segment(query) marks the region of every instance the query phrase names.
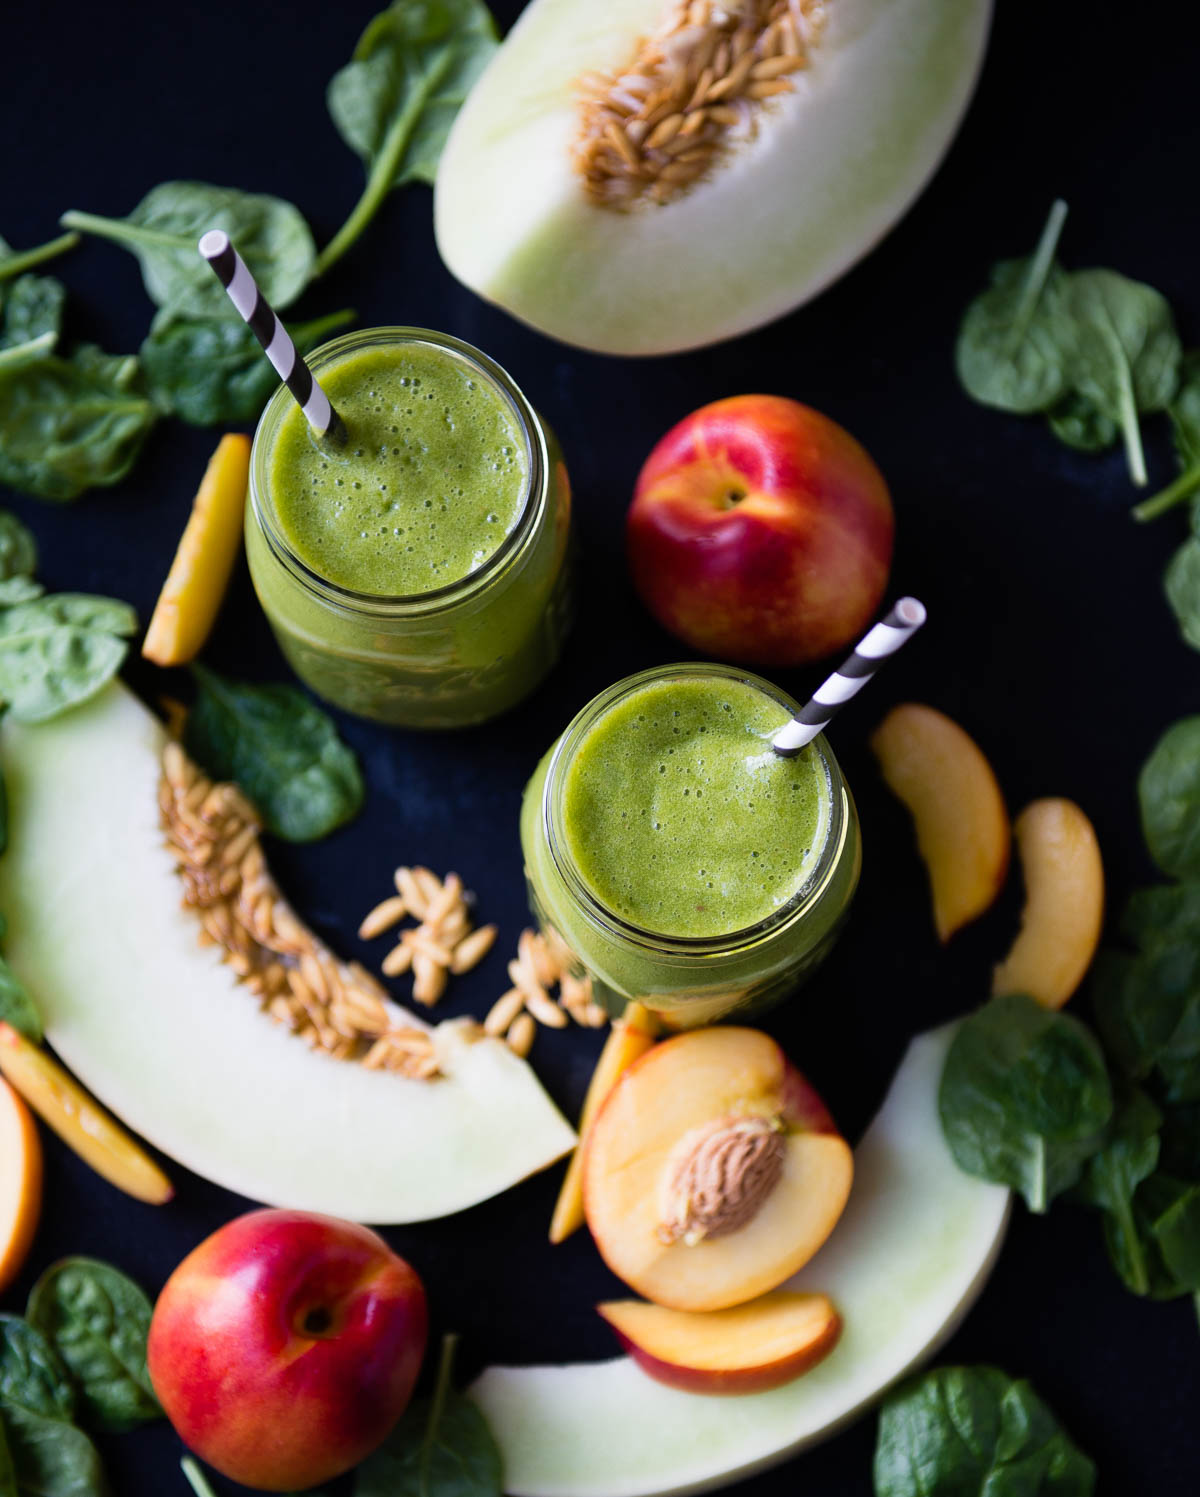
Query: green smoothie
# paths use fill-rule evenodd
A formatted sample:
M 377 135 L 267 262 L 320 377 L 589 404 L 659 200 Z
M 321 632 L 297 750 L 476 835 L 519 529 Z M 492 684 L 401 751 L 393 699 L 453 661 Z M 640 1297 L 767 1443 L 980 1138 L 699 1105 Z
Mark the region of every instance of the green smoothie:
M 321 383 L 349 432 L 345 448 L 336 451 L 316 440 L 299 407 L 293 405 L 282 422 L 272 449 L 269 479 L 283 536 L 296 555 L 315 572 L 339 587 L 383 597 L 414 595 L 445 586 L 472 573 L 495 553 L 520 516 L 530 476 L 524 435 L 507 400 L 463 362 L 452 360 L 428 345 L 412 343 L 399 350 L 371 349 L 345 355 L 322 370 Z
M 772 737 L 797 708 L 788 698 L 758 677 L 717 665 L 677 665 L 644 672 L 608 689 L 580 713 L 540 763 L 524 794 L 521 831 L 531 903 L 540 922 L 592 978 L 596 995 L 614 1013 L 636 997 L 678 1028 L 764 1007 L 786 995 L 824 958 L 840 928 L 857 883 L 862 853 L 853 802 L 823 737 L 794 758 L 783 759 L 770 748 Z
M 340 448 L 317 442 L 285 388 L 267 406 L 255 437 L 246 525 L 247 555 L 256 592 L 282 648 L 299 677 L 325 699 L 360 715 L 415 728 L 461 727 L 484 721 L 513 706 L 539 683 L 558 656 L 571 617 L 567 561 L 571 495 L 556 439 L 501 368 L 459 340 L 419 329 L 381 328 L 337 338 L 308 359 L 348 430 L 348 441 Z
M 824 763 L 810 748 L 791 760 L 778 757 L 769 742 L 789 717 L 779 704 L 742 681 L 692 678 L 645 685 L 611 708 L 585 735 L 572 758 L 565 781 L 564 825 L 567 845 L 583 880 L 606 908 L 641 929 L 678 937 L 721 937 L 758 923 L 790 900 L 805 883 L 825 840 L 830 792 Z

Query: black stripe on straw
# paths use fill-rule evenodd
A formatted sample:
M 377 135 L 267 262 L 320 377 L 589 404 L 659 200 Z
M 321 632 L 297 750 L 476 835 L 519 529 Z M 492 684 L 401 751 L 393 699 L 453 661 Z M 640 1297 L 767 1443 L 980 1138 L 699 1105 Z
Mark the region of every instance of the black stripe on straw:
M 231 243 L 227 242 L 224 248 L 217 254 L 205 257 L 226 290 L 230 286 L 236 272 L 237 258 Z

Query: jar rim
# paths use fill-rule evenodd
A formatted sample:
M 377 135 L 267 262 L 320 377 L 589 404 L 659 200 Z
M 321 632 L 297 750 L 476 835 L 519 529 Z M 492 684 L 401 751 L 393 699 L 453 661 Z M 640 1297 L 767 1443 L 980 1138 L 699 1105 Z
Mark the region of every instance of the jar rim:
M 714 677 L 739 682 L 764 693 L 793 715 L 800 707 L 788 694 L 758 675 L 736 667 L 710 662 L 685 662 L 653 667 L 626 677 L 597 695 L 571 720 L 553 749 L 544 782 L 540 811 L 543 835 L 551 862 L 582 914 L 607 936 L 654 954 L 666 954 L 683 961 L 738 956 L 795 924 L 820 902 L 839 864 L 849 831 L 847 794 L 842 773 L 823 733 L 811 742 L 823 768 L 828 790 L 828 811 L 824 842 L 806 880 L 788 899 L 756 923 L 714 936 L 681 936 L 658 932 L 624 919 L 609 908 L 585 881 L 569 848 L 563 821 L 565 768 L 585 733 L 615 704 L 645 686 L 660 681 Z
M 286 386 L 281 383 L 266 406 L 254 433 L 250 464 L 249 501 L 252 514 L 273 556 L 302 587 L 324 604 L 351 613 L 390 618 L 425 617 L 458 605 L 491 583 L 517 555 L 537 530 L 548 502 L 550 462 L 544 428 L 522 391 L 506 370 L 481 351 L 451 335 L 420 327 L 389 325 L 354 331 L 331 340 L 305 356 L 315 375 L 352 349 L 420 343 L 448 353 L 468 364 L 497 391 L 512 412 L 525 447 L 528 472 L 518 517 L 495 551 L 465 576 L 425 592 L 391 595 L 362 592 L 328 580 L 301 558 L 284 536 L 273 504 L 269 502 L 268 445 L 294 400 Z

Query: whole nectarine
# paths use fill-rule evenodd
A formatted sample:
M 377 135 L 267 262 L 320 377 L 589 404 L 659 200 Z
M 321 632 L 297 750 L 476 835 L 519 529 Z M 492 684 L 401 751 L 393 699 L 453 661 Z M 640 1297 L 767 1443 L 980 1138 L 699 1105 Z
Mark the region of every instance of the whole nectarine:
M 877 610 L 889 576 L 895 520 L 886 481 L 864 448 L 837 423 L 791 398 L 750 394 L 708 404 L 681 421 L 658 442 L 640 472 L 627 522 L 628 555 L 634 583 L 648 608 L 665 628 L 706 655 L 738 662 L 790 666 L 829 656 L 857 639 Z
M 148 1366 L 154 1390 L 180 1437 L 205 1461 L 233 1480 L 268 1491 L 304 1488 L 335 1477 L 363 1459 L 387 1434 L 408 1403 L 423 1359 L 427 1329 L 425 1293 L 416 1272 L 370 1229 L 330 1217 L 285 1210 L 259 1210 L 237 1218 L 201 1243 L 173 1272 L 156 1304 L 148 1340 Z

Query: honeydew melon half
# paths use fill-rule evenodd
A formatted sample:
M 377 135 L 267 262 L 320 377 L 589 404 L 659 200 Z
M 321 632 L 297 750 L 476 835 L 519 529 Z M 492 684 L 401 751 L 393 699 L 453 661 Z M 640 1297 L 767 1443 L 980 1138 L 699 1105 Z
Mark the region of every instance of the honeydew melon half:
M 625 355 L 660 354 L 712 343 L 768 322 L 815 295 L 870 249 L 910 205 L 931 175 L 957 128 L 979 72 L 991 9 L 990 0 L 827 0 L 825 26 L 795 87 L 760 112 L 761 129 L 686 195 L 668 204 L 621 213 L 587 201 L 569 157 L 577 129 L 574 81 L 586 72 L 626 67 L 640 38 L 658 27 L 669 0 L 533 0 L 467 99 L 440 160 L 434 203 L 437 242 L 446 265 L 465 285 L 546 334 L 592 350 Z
M 827 1293 L 843 1316 L 844 1330 L 836 1349 L 812 1371 L 776 1390 L 734 1397 L 702 1396 L 673 1389 L 651 1379 L 628 1357 L 592 1364 L 488 1368 L 470 1390 L 495 1432 L 503 1453 L 506 1491 L 513 1497 L 632 1497 L 702 1491 L 748 1475 L 828 1436 L 873 1402 L 894 1380 L 934 1351 L 955 1328 L 983 1286 L 1001 1246 L 1009 1209 L 1009 1192 L 960 1172 L 944 1143 L 936 1109 L 938 1084 L 953 1025 L 914 1039 L 879 1112 L 855 1152 L 855 1181 L 846 1211 L 827 1244 L 787 1286 Z
M 162 725 L 123 687 L 116 683 L 91 702 L 43 726 L 4 725 L 0 745 L 10 805 L 9 847 L 0 865 L 0 907 L 7 917 L 6 956 L 41 1006 L 49 1042 L 85 1085 L 134 1130 L 191 1171 L 254 1200 L 382 1224 L 428 1219 L 455 1212 L 501 1191 L 568 1152 L 575 1137 L 528 1067 L 499 1040 L 468 1041 L 453 1023 L 434 1032 L 445 1078 L 422 1083 L 322 1057 L 265 1017 L 212 949 L 198 946 L 196 918 L 180 909 L 180 886 L 158 824 L 157 791 Z

